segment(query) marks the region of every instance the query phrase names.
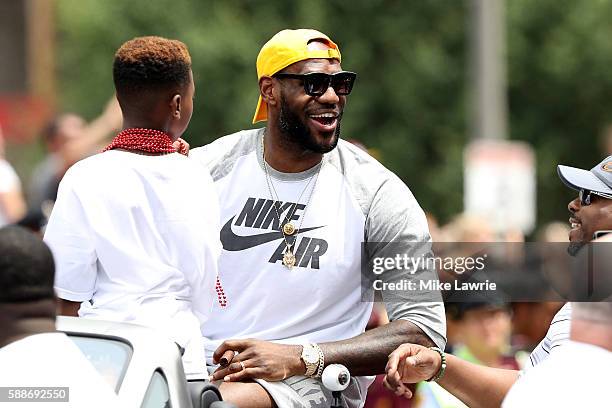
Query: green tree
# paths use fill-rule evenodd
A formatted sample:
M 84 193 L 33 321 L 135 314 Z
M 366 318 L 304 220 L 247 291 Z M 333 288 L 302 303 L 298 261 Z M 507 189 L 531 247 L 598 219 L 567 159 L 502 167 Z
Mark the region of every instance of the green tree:
M 612 1 L 571 2 L 514 0 L 508 2 L 508 35 L 509 93 L 511 138 L 527 141 L 536 147 L 538 167 L 538 218 L 540 222 L 568 218 L 567 202 L 577 195 L 562 185 L 556 173 L 555 164 L 559 163 L 586 168 L 590 168 L 608 154 L 599 148 L 598 137 L 603 127 L 612 120 L 612 99 L 608 97 L 612 84 L 612 44 L 609 40 L 612 36 L 612 28 L 609 23 L 612 12 Z
M 256 54 L 266 40 L 282 28 L 311 27 L 324 31 L 340 44 L 344 57 L 343 67 L 359 72 L 358 84 L 350 98 L 343 124 L 343 137 L 357 139 L 381 152 L 383 162 L 405 180 L 425 207 L 444 218 L 461 210 L 461 157 L 466 137 L 464 107 L 465 10 L 461 3 L 423 1 L 411 3 L 409 7 L 402 1 L 360 1 L 259 2 L 247 0 L 234 0 L 219 2 L 193 0 L 178 2 L 135 0 L 128 2 L 101 2 L 93 0 L 59 0 L 58 5 L 60 36 L 60 73 L 63 107 L 93 117 L 112 90 L 111 64 L 114 51 L 125 41 L 135 36 L 155 34 L 180 39 L 189 45 L 197 88 L 195 112 L 187 136 L 195 147 L 221 136 L 250 126 L 258 94 L 255 67 Z
M 329 34 L 341 47 L 344 67 L 360 74 L 343 118 L 343 138 L 359 140 L 380 152 L 382 162 L 406 182 L 423 207 L 444 221 L 462 210 L 462 153 L 468 140 L 467 58 L 468 2 L 425 0 L 408 2 L 397 0 L 314 0 L 307 2 L 264 2 L 252 0 L 183 0 L 179 2 L 138 0 L 101 2 L 96 0 L 58 0 L 60 82 L 63 108 L 94 117 L 112 91 L 111 69 L 113 53 L 124 41 L 139 35 L 160 35 L 182 40 L 190 47 L 197 90 L 194 115 L 186 136 L 195 147 L 226 134 L 250 127 L 258 95 L 255 67 L 256 54 L 267 39 L 283 28 L 312 27 Z M 589 167 L 604 155 L 596 147 L 597 132 L 609 121 L 610 103 L 606 95 L 612 84 L 610 26 L 608 22 L 612 14 L 612 1 L 575 2 L 507 0 L 510 138 L 529 141 L 537 150 L 538 176 L 538 222 L 567 218 L 564 206 L 572 194 L 562 186 L 554 172 L 556 162 Z

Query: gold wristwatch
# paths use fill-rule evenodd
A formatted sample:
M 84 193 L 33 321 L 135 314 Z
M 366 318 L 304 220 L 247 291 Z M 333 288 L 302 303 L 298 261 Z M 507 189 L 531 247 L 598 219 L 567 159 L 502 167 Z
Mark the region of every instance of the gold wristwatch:
M 312 377 L 316 372 L 320 362 L 320 357 L 318 351 L 312 344 L 308 343 L 304 343 L 301 355 L 301 359 L 304 363 L 306 367 L 306 371 L 304 375 L 308 377 Z

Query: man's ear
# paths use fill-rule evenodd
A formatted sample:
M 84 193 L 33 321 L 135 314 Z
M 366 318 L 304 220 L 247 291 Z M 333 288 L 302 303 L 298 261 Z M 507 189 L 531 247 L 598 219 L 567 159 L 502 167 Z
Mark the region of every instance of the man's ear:
M 180 119 L 181 115 L 181 111 L 182 105 L 181 106 L 182 100 L 181 95 L 179 94 L 175 94 L 172 99 L 171 102 L 171 107 L 172 117 L 175 119 Z
M 259 81 L 260 93 L 262 97 L 263 101 L 269 105 L 274 106 L 277 104 L 278 98 L 278 90 L 272 78 L 264 76 Z

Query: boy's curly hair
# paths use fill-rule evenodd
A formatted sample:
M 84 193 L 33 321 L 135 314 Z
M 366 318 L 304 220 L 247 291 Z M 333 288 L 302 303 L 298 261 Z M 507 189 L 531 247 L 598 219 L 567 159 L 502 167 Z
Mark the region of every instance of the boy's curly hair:
M 113 79 L 118 96 L 131 94 L 142 91 L 177 86 L 183 86 L 190 82 L 191 57 L 185 44 L 177 40 L 173 40 L 155 36 L 138 37 L 124 43 L 116 52 L 113 65 Z

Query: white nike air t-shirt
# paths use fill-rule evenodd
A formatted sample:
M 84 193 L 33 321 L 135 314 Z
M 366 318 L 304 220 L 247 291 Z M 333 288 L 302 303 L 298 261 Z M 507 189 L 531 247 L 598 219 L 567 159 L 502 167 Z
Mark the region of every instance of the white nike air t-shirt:
M 212 303 L 217 300 L 214 288 L 217 271 L 217 259 L 220 251 L 218 199 L 211 179 L 203 167 L 196 162 L 176 153 L 158 156 L 151 156 L 113 150 L 98 154 L 78 162 L 67 172 L 60 185 L 58 196 L 47 227 L 44 239 L 53 252 L 56 263 L 56 290 L 59 298 L 82 303 L 79 316 L 136 323 L 161 329 L 176 342 L 186 348 L 184 362 L 187 374 L 205 373 L 201 328 L 211 313 Z
M 263 165 L 261 141 L 263 129 L 239 132 L 219 139 L 210 145 L 192 150 L 190 157 L 201 161 L 209 167 L 220 198 L 222 251 L 219 264 L 219 272 L 228 300 L 226 309 L 215 305 L 211 319 L 204 332 L 208 342 L 207 350 L 211 351 L 225 339 L 250 337 L 287 343 L 326 342 L 351 338 L 364 332 L 373 304 L 361 298 L 361 246 L 363 242 L 395 242 L 408 250 L 430 240 L 424 213 L 407 187 L 394 175 L 366 153 L 342 140 L 333 151 L 325 155 L 322 164 L 302 173 L 284 174 L 269 168 L 273 189 L 269 189 Z M 413 303 L 386 303 L 391 320 L 406 319 L 420 327 L 440 348 L 445 346 L 445 321 L 443 305 L 439 302 Z M 274 207 L 275 201 L 282 220 L 289 216 L 298 230 L 293 247 L 297 265 L 290 270 L 281 263 L 286 244 L 280 231 L 279 217 Z

